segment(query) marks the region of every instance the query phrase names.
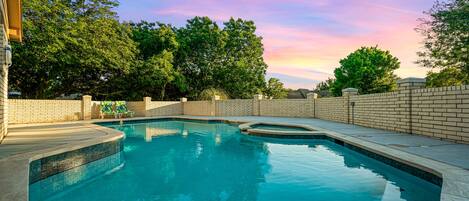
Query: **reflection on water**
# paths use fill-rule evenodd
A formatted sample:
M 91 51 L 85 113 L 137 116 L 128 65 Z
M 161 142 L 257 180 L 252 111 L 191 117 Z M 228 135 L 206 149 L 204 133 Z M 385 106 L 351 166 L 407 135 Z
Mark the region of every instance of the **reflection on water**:
M 160 121 L 156 122 L 115 126 L 115 128 L 124 131 L 126 135 L 124 151 L 126 161 L 124 167 L 114 172 L 65 189 L 50 200 L 188 200 L 195 201 L 218 200 L 421 200 L 438 200 L 439 187 L 402 172 L 325 140 L 274 140 L 242 135 L 236 126 L 219 123 L 205 123 L 174 121 Z M 54 186 L 58 181 L 50 178 L 40 182 L 46 187 Z M 31 197 L 42 199 L 37 192 L 32 192 Z M 76 172 L 94 171 L 86 167 Z

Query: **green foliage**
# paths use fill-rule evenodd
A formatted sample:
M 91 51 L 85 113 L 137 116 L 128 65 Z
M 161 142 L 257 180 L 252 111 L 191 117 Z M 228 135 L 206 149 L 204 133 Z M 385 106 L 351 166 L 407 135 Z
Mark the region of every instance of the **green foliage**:
M 267 85 L 265 89 L 264 90 L 264 95 L 275 99 L 279 99 L 286 98 L 288 94 L 288 90 L 284 88 L 283 84 L 279 79 L 275 78 L 270 78 L 267 83 Z
M 180 46 L 176 54 L 175 65 L 178 70 L 187 78 L 187 83 L 189 92 L 188 96 L 193 98 L 197 96 L 201 91 L 207 88 L 212 88 L 216 87 L 216 72 L 220 69 L 223 64 L 224 47 L 226 39 L 226 35 L 218 26 L 215 22 L 206 17 L 195 17 L 195 18 L 188 20 L 186 26 L 177 30 L 177 41 L 179 42 Z
M 140 51 L 140 54 L 143 59 L 147 59 L 163 51 L 174 52 L 178 49 L 179 45 L 178 41 L 176 39 L 176 34 L 171 26 L 166 24 L 160 23 L 152 23 L 144 21 L 135 24 L 131 23 L 133 36 L 132 37 L 135 42 L 137 42 L 137 46 Z
M 177 39 L 180 43 L 180 47 L 177 53 L 175 64 L 177 68 L 187 79 L 189 91 L 188 97 L 197 97 L 200 92 L 208 87 L 211 88 L 219 88 L 224 90 L 233 98 L 250 98 L 265 86 L 265 74 L 267 66 L 263 59 L 263 51 L 262 38 L 255 35 L 256 27 L 252 21 L 237 20 L 231 19 L 223 24 L 226 25 L 222 31 L 215 22 L 206 17 L 196 17 L 189 20 L 186 26 L 177 30 Z
M 432 86 L 445 86 L 450 83 L 459 84 L 469 84 L 467 78 L 469 74 L 469 1 L 465 0 L 450 0 L 448 1 L 437 1 L 431 10 L 427 12 L 429 19 L 422 19 L 422 23 L 417 30 L 425 36 L 424 50 L 418 53 L 420 57 L 419 63 L 425 67 L 434 68 L 443 68 L 441 76 L 436 73 L 428 73 L 428 80 L 432 80 Z M 450 77 L 451 81 L 447 81 L 448 75 L 453 75 L 457 72 L 458 76 Z
M 425 37 L 425 51 L 419 53 L 421 57 L 420 63 L 427 67 L 436 68 L 452 67 L 457 68 L 463 71 L 469 71 L 469 37 L 468 33 L 469 29 L 469 1 L 465 0 L 452 0 L 445 2 L 439 2 L 438 0 L 431 10 L 427 13 L 431 19 L 422 19 L 422 23 L 418 29 Z
M 319 95 L 319 97 L 327 97 L 331 96 L 331 88 L 335 81 L 335 79 L 331 78 L 326 79 L 328 80 L 318 83 L 313 91 Z
M 211 100 L 215 95 L 218 96 L 219 96 L 220 100 L 225 100 L 230 98 L 228 94 L 222 89 L 213 88 L 209 88 L 204 90 L 198 95 L 197 100 Z
M 263 51 L 262 38 L 255 34 L 256 27 L 252 21 L 230 19 L 222 29 L 213 21 L 206 17 L 196 17 L 187 21 L 186 27 L 178 28 L 157 22 L 153 23 L 143 21 L 139 23 L 119 23 L 117 16 L 113 9 L 119 4 L 115 0 L 74 1 L 50 1 L 32 0 L 24 2 L 24 42 L 13 44 L 14 65 L 10 69 L 10 89 L 21 91 L 23 98 L 53 98 L 74 93 L 89 94 L 98 100 L 107 99 L 140 100 L 144 96 L 149 96 L 156 100 L 174 99 L 185 96 L 196 99 L 202 92 L 207 93 L 207 89 L 214 89 L 234 98 L 250 98 L 266 87 L 265 74 L 267 66 L 263 59 Z
M 426 84 L 429 87 L 437 87 L 450 86 L 454 86 L 461 85 L 469 83 L 469 75 L 465 73 L 462 73 L 459 69 L 450 67 L 444 69 L 439 72 L 431 72 L 427 73 Z
M 232 98 L 250 98 L 265 86 L 265 76 L 267 65 L 263 59 L 263 49 L 262 38 L 256 35 L 255 34 L 256 27 L 252 21 L 245 21 L 241 19 L 234 20 L 232 17 L 228 22 L 225 22 L 223 31 L 227 34 L 225 46 L 224 63 L 217 73 L 216 77 L 217 85 L 225 89 Z
M 137 43 L 137 46 L 140 51 L 139 57 L 142 61 L 135 65 L 127 76 L 124 76 L 121 82 L 124 86 L 128 86 L 123 91 L 121 98 L 133 100 L 139 100 L 145 96 L 152 97 L 153 100 L 167 100 L 166 93 L 168 86 L 172 90 L 185 91 L 185 80 L 179 72 L 173 68 L 174 58 L 174 52 L 178 50 L 179 44 L 176 39 L 176 35 L 171 26 L 160 23 L 149 23 L 145 21 L 132 25 L 133 40 Z
M 340 61 L 341 66 L 334 71 L 335 79 L 331 87 L 331 91 L 334 96 L 340 96 L 342 89 L 351 87 L 359 89 L 359 93 L 364 94 L 388 92 L 393 90 L 397 87 L 396 84 L 397 76 L 392 72 L 397 69 L 398 69 L 400 64 L 397 58 L 391 55 L 389 51 L 385 51 L 381 50 L 376 47 L 362 47 L 349 55 Z
M 174 70 L 172 65 L 173 57 L 172 53 L 165 50 L 163 50 L 159 55 L 155 55 L 144 61 L 139 65 L 135 67 L 126 79 L 133 88 L 125 90 L 129 93 L 126 93 L 130 99 L 135 100 L 140 100 L 142 97 L 147 96 L 151 97 L 155 100 L 164 100 L 165 96 L 166 86 L 170 83 L 174 81 L 176 77 L 180 76 L 178 72 Z
M 53 98 L 63 94 L 80 93 L 90 94 L 96 97 L 100 97 L 109 92 L 104 90 L 115 77 L 119 77 L 128 72 L 135 59 L 136 47 L 130 37 L 131 33 L 129 27 L 121 24 L 117 21 L 116 16 L 112 9 L 118 4 L 114 1 L 105 0 L 83 1 L 50 1 L 33 0 L 23 2 L 24 19 L 23 23 L 24 35 L 24 43 L 13 43 L 13 57 L 14 63 L 10 70 L 10 82 L 12 90 L 21 90 L 23 98 Z

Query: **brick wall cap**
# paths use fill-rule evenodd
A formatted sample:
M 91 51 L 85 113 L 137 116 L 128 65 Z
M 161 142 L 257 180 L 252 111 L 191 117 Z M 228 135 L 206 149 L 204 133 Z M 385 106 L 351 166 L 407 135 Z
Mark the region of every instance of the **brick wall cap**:
M 343 92 L 358 92 L 358 89 L 354 88 L 346 88 L 341 91 Z
M 255 94 L 253 98 L 256 100 L 262 100 L 263 99 L 263 95 L 261 94 L 256 94 L 256 96 Z
M 426 79 L 424 78 L 409 77 L 407 78 L 397 80 L 398 85 L 399 84 L 406 83 L 425 83 L 426 81 Z
M 307 94 L 307 99 L 314 99 L 318 98 L 318 94 L 316 93 L 311 93 L 313 92 Z

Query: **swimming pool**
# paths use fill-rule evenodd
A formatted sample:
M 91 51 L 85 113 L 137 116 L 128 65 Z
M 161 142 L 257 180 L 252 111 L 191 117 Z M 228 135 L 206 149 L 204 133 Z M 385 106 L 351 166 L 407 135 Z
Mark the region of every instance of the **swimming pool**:
M 237 126 L 225 123 L 172 120 L 159 120 L 155 121 L 103 125 L 123 131 L 126 136 L 123 152 L 53 176 L 30 185 L 30 200 L 178 200 L 182 201 L 231 200 L 334 200 L 420 200 L 430 201 L 439 199 L 441 188 L 436 185 L 328 140 L 313 139 L 303 140 L 274 139 L 242 135 Z

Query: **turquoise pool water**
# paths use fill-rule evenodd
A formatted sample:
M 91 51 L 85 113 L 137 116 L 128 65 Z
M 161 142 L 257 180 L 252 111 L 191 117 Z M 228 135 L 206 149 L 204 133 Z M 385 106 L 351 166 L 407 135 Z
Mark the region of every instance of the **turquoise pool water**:
M 402 200 L 425 201 L 439 200 L 440 187 L 327 140 L 296 140 L 274 139 L 249 136 L 241 134 L 237 126 L 221 123 L 207 123 L 170 120 L 119 125 L 105 125 L 125 132 L 126 136 L 124 148 L 124 152 L 45 179 L 30 185 L 30 200 L 65 200 L 69 201 L 96 200 L 140 200 L 209 201 L 213 200 L 228 201 L 244 200 L 248 201 L 323 200 L 349 201 L 356 200 L 364 201 L 379 200 Z

